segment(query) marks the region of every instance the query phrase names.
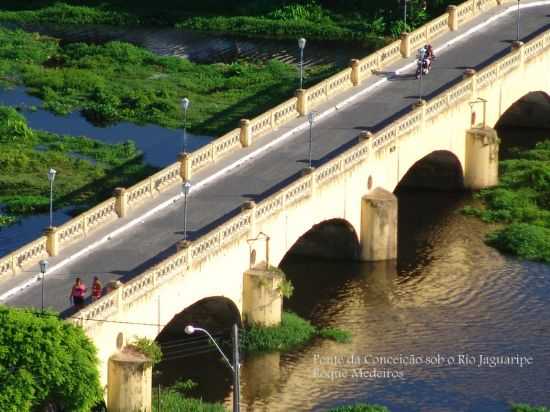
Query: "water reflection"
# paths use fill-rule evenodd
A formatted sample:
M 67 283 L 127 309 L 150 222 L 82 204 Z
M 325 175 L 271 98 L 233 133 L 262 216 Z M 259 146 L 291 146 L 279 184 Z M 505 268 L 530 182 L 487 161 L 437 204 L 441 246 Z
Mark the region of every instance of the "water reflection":
M 115 40 L 127 42 L 143 47 L 157 54 L 165 56 L 176 56 L 200 63 L 230 63 L 239 59 L 247 59 L 255 61 L 264 61 L 272 59 L 277 59 L 287 63 L 295 64 L 299 62 L 299 51 L 296 40 L 281 40 L 253 38 L 178 30 L 169 28 L 149 27 L 141 27 L 135 28 L 98 25 L 82 25 L 74 26 L 47 24 L 25 24 L 21 27 L 28 31 L 34 31 L 61 39 L 63 43 L 82 42 L 100 44 Z M 305 56 L 305 65 L 329 64 L 348 65 L 351 58 L 361 58 L 369 54 L 373 50 L 360 42 L 336 42 L 312 40 L 308 40 Z

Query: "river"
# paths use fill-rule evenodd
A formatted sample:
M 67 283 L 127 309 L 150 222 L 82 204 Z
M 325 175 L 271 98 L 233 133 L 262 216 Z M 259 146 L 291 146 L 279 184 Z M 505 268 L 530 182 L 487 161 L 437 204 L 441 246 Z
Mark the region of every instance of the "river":
M 550 405 L 550 369 L 550 265 L 519 260 L 503 255 L 483 243 L 483 236 L 491 227 L 474 218 L 464 216 L 458 212 L 464 206 L 477 202 L 466 192 L 400 192 L 399 196 L 399 259 L 393 263 L 372 264 L 293 257 L 285 261 L 282 268 L 295 285 L 295 294 L 284 306 L 320 326 L 336 326 L 353 332 L 353 342 L 348 344 L 317 340 L 299 350 L 289 353 L 247 357 L 243 365 L 241 398 L 243 411 L 323 411 L 345 403 L 364 402 L 383 404 L 395 412 L 505 412 L 511 402 Z M 159 369 L 165 376 L 157 380 L 167 385 L 178 377 L 192 376 L 200 385 L 194 394 L 210 401 L 224 402 L 227 407 L 231 406 L 231 375 L 215 355 L 164 362 Z M 320 365 L 319 359 L 332 360 L 338 357 L 371 356 L 413 356 L 435 363 L 410 366 Z M 480 356 L 501 356 L 520 355 L 532 363 L 522 367 L 480 365 Z M 403 378 L 375 378 L 352 376 L 358 369 L 371 370 L 375 367 L 403 374 Z M 528 142 L 541 133 L 535 130 L 532 135 L 516 129 L 500 130 L 503 139 L 521 136 Z

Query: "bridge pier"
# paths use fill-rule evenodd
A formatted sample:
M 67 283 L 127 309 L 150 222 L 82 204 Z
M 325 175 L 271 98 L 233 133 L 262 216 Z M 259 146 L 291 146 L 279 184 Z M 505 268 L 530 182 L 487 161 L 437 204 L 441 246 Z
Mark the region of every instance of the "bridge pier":
M 465 164 L 464 179 L 465 187 L 474 190 L 486 188 L 498 185 L 498 165 L 499 139 L 497 133 L 494 129 L 486 127 L 469 129 L 466 133 Z
M 381 188 L 377 188 L 362 198 L 361 213 L 361 233 L 360 237 L 361 249 L 361 254 L 360 259 L 364 261 L 375 261 L 388 260 L 397 258 L 397 229 L 398 219 L 397 215 L 398 201 L 396 195 Z
M 244 273 L 243 291 L 243 318 L 246 324 L 256 324 L 264 326 L 278 325 L 281 321 L 282 307 L 283 300 L 279 287 L 283 279 L 282 273 L 276 268 L 266 268 L 259 264 L 257 267 L 249 270 Z
M 108 371 L 108 395 L 107 400 L 108 412 L 126 412 L 130 411 L 151 412 L 152 362 L 144 355 L 127 349 L 113 355 L 109 358 Z

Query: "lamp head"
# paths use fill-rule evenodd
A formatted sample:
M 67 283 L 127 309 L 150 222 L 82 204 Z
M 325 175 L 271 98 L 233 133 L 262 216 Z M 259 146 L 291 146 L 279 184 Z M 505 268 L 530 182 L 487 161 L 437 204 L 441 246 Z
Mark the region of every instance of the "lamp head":
M 306 39 L 302 37 L 303 38 L 298 39 L 298 44 L 299 48 L 303 50 L 305 47 L 306 43 Z
M 52 168 L 50 168 L 48 172 L 48 180 L 51 182 L 53 182 L 55 178 L 56 174 L 56 170 Z
M 181 101 L 181 106 L 185 112 L 188 108 L 190 103 L 190 100 L 187 98 L 183 98 Z
M 187 325 L 184 330 L 186 334 L 191 335 L 195 332 L 195 328 L 191 325 Z
M 43 275 L 47 270 L 48 268 L 48 261 L 46 260 L 40 260 L 39 264 L 40 266 L 40 271 Z

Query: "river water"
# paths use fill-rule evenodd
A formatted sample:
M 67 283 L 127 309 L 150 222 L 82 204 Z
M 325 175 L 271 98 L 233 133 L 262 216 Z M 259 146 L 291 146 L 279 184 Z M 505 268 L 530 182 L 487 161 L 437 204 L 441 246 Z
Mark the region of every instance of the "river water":
M 353 341 L 349 344 L 318 340 L 295 352 L 246 357 L 242 369 L 242 411 L 323 411 L 342 404 L 363 402 L 383 404 L 395 412 L 508 412 L 510 403 L 550 404 L 550 265 L 524 261 L 502 255 L 483 243 L 483 237 L 492 227 L 458 212 L 462 207 L 477 202 L 466 192 L 399 192 L 399 259 L 395 262 L 373 264 L 294 257 L 285 260 L 282 267 L 295 286 L 294 296 L 285 303 L 285 307 L 312 321 L 316 326 L 336 326 L 353 332 Z M 210 401 L 222 402 L 231 407 L 231 375 L 215 354 L 164 362 L 159 369 L 165 376 L 159 379 L 166 386 L 179 377 L 192 377 L 200 386 L 193 394 Z M 531 363 L 522 367 L 505 365 L 494 366 L 482 364 L 486 356 L 517 356 Z M 424 363 L 412 365 L 372 365 L 373 357 L 400 357 L 419 356 Z M 503 138 L 524 137 L 524 142 L 533 142 L 533 138 L 521 130 L 508 129 L 499 131 Z M 403 376 L 370 378 L 367 373 L 375 368 Z M 333 365 L 339 359 L 356 364 Z M 542 137 L 536 130 L 532 136 Z M 364 355 L 371 364 L 366 366 Z

